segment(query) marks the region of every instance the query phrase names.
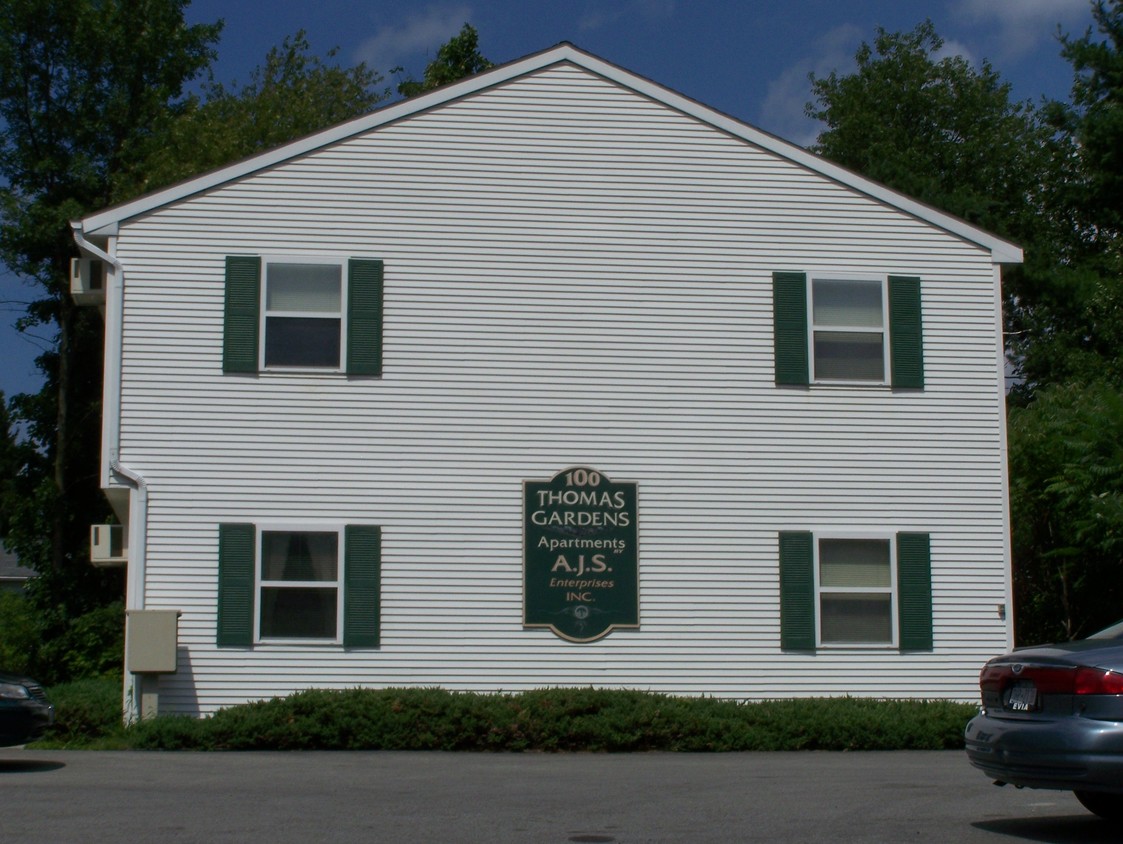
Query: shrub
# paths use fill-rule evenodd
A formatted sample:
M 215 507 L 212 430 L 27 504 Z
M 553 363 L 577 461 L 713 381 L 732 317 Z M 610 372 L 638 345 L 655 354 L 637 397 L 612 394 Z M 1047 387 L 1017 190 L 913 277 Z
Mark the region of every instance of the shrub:
M 9 672 L 32 676 L 42 683 L 51 684 L 120 673 L 123 662 L 124 632 L 124 608 L 120 601 L 93 610 L 72 620 L 53 623 L 26 593 L 0 591 L 0 667 Z
M 48 695 L 55 708 L 55 724 L 40 743 L 60 747 L 82 747 L 110 737 L 123 737 L 121 696 L 122 692 L 122 680 L 120 676 L 108 675 L 102 677 L 85 679 L 54 686 L 48 689 Z
M 5 591 L 0 593 L 0 667 L 11 673 L 26 675 L 32 672 L 32 656 L 36 651 L 41 640 L 40 634 L 36 624 L 36 612 L 29 599 L 23 593 Z
M 76 680 L 120 672 L 123 662 L 125 617 L 123 605 L 120 601 L 95 609 L 68 622 L 61 634 L 42 646 L 38 659 L 53 671 L 55 677 L 64 680 Z
M 789 700 L 745 703 L 707 698 L 681 698 L 638 691 L 554 688 L 510 695 L 456 693 L 438 689 L 394 689 L 308 690 L 292 696 L 223 709 L 208 718 L 160 717 L 138 724 L 128 732 L 130 746 L 147 749 L 191 749 L 298 750 L 303 749 L 561 751 L 684 751 L 945 749 L 962 747 L 963 726 L 975 711 L 974 705 L 948 702 L 892 701 L 849 698 Z

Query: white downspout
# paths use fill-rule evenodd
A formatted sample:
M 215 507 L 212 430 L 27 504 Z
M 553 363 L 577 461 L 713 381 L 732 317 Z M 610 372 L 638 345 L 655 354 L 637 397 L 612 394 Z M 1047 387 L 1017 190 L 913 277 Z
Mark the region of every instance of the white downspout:
M 124 267 L 116 258 L 87 240 L 78 222 L 71 222 L 73 236 L 80 250 L 112 267 L 114 272 L 107 274 L 106 343 L 103 402 L 107 422 L 104 432 L 109 474 L 118 477 L 132 488 L 129 505 L 129 533 L 125 612 L 145 609 L 146 551 L 148 503 L 148 486 L 145 478 L 119 462 L 122 349 L 124 290 Z M 139 717 L 140 696 L 138 692 L 136 675 L 124 670 L 123 712 L 126 723 L 131 723 Z M 126 634 L 125 668 L 129 665 L 128 638 Z

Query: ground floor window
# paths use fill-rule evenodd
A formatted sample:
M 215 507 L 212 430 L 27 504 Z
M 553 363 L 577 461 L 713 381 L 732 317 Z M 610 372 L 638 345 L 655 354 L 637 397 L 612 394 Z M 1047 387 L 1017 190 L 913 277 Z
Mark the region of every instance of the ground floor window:
M 819 644 L 861 643 L 893 645 L 896 638 L 896 626 L 893 613 L 894 595 L 894 547 L 888 538 L 817 537 L 814 547 L 817 557 L 816 574 L 818 599 Z
M 781 643 L 785 650 L 807 650 L 837 647 L 897 647 L 903 650 L 932 650 L 931 545 L 929 533 L 843 534 L 826 531 L 792 531 L 779 534 Z
M 259 612 L 258 627 L 259 639 L 341 639 L 339 607 L 342 567 L 339 560 L 340 537 L 337 531 L 291 531 L 262 530 L 260 534 Z
M 271 524 L 229 523 L 219 525 L 219 596 L 217 637 L 218 645 L 246 647 L 280 642 L 337 644 L 347 647 L 373 647 L 379 644 L 381 529 L 375 526 L 358 525 L 309 527 Z

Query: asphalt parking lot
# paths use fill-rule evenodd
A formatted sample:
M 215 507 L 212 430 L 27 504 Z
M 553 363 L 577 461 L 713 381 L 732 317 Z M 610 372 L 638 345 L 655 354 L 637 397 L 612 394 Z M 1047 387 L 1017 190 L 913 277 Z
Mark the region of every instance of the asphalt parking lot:
M 5 841 L 80 842 L 158 841 L 163 842 L 532 842 L 949 841 L 1118 842 L 1119 831 L 1089 815 L 1069 793 L 997 788 L 968 764 L 962 752 L 661 754 L 461 754 L 384 752 L 210 753 L 67 752 L 0 749 L 0 830 Z

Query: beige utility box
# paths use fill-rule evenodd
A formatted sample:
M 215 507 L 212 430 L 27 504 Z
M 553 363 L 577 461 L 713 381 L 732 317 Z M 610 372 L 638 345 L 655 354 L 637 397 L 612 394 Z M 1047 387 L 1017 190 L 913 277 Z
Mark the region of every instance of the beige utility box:
M 176 669 L 176 655 L 180 610 L 128 610 L 127 637 L 128 671 L 137 674 L 175 673 Z

